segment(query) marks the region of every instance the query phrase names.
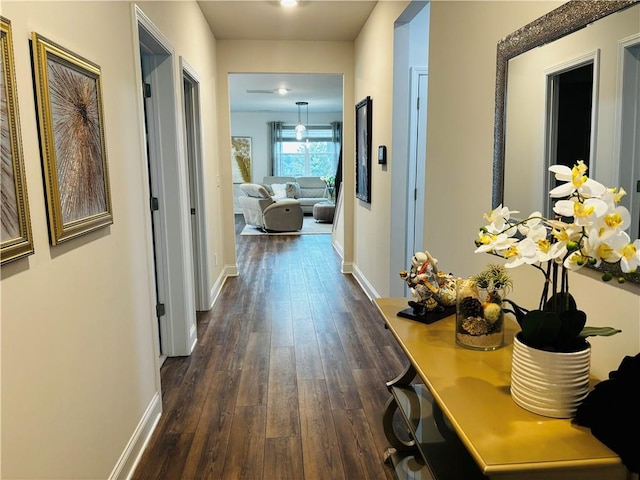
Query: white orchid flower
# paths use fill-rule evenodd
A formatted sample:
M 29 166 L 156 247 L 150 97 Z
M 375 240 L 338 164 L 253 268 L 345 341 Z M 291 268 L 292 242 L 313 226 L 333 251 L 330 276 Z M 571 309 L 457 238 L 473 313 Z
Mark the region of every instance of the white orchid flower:
M 597 260 L 595 266 L 599 266 L 602 261 L 609 263 L 616 263 L 622 260 L 623 254 L 623 249 L 629 245 L 630 239 L 627 233 L 622 231 L 609 231 L 602 235 L 598 235 L 596 229 L 590 229 L 588 237 L 585 243 L 590 246 L 588 254 Z
M 631 215 L 627 208 L 623 206 L 618 206 L 612 209 L 609 209 L 607 213 L 600 218 L 599 226 L 603 229 L 610 229 L 618 231 L 626 230 L 631 225 Z
M 577 191 L 582 195 L 586 197 L 595 197 L 603 195 L 607 190 L 605 186 L 598 182 L 590 178 L 585 175 L 587 168 L 583 161 L 578 161 L 576 165 L 572 168 L 562 165 L 554 165 L 549 167 L 549 171 L 554 172 L 556 180 L 567 182 L 552 189 L 549 193 L 550 197 L 555 198 L 561 198 L 568 197 Z
M 479 232 L 479 238 L 477 242 L 479 245 L 475 252 L 476 253 L 484 253 L 493 252 L 498 253 L 509 249 L 517 240 L 510 237 L 505 233 L 497 234 L 492 234 L 483 232 Z
M 607 189 L 605 193 L 599 198 L 608 203 L 610 209 L 614 209 L 619 204 L 621 200 L 626 194 L 625 189 L 621 187 L 617 189 L 615 188 L 611 188 Z
M 558 200 L 552 210 L 557 214 L 566 217 L 574 217 L 576 225 L 584 226 L 588 226 L 594 223 L 600 218 L 604 216 L 609 210 L 607 203 L 597 198 L 589 198 L 580 203 L 575 197 L 569 200 Z
M 539 251 L 537 247 L 537 243 L 531 238 L 528 237 L 512 245 L 509 249 L 504 252 L 504 256 L 507 260 L 505 264 L 505 268 L 514 268 L 524 264 L 534 264 L 538 262 L 538 257 Z
M 503 232 L 504 230 L 508 228 L 511 214 L 518 213 L 520 211 L 510 211 L 508 207 L 503 207 L 501 203 L 500 205 L 487 214 L 484 214 L 483 218 L 490 224 L 485 227 L 488 232 L 496 234 Z M 514 235 L 512 233 L 510 236 Z
M 637 270 L 640 265 L 640 239 L 636 239 L 633 243 L 629 243 L 625 246 L 623 248 L 621 252 L 622 256 L 620 262 L 622 271 L 626 273 L 633 272 Z

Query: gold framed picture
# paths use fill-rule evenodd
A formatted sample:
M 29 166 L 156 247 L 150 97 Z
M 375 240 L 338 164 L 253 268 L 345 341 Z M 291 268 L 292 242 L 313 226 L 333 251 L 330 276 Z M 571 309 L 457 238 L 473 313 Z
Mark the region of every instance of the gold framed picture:
M 40 141 L 46 192 L 50 239 L 52 245 L 75 238 L 113 223 L 110 188 L 105 143 L 100 67 L 34 32 L 31 41 L 32 46 Z
M 236 184 L 248 182 L 252 182 L 252 174 L 251 169 L 252 157 L 251 159 L 252 150 L 251 137 L 232 136 L 231 140 L 232 150 L 232 175 L 233 183 Z
M 10 20 L 0 16 L 0 48 L 1 52 L 0 73 L 0 133 L 1 189 L 0 202 L 1 214 L 0 255 L 2 264 L 30 255 L 34 253 L 25 176 L 25 170 L 21 139 L 18 104 L 14 66 L 13 43 Z

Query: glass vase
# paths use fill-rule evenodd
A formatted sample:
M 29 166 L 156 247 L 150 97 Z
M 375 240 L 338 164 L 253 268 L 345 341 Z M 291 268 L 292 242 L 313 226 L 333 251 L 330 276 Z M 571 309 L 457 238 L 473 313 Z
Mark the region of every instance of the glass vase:
M 328 202 L 332 204 L 335 204 L 335 187 L 327 186 L 326 189 L 326 197 Z
M 503 289 L 493 289 L 481 288 L 472 279 L 458 279 L 457 284 L 456 317 L 456 328 L 455 335 L 457 344 L 470 349 L 488 351 L 498 349 L 504 345 L 504 314 L 502 308 L 502 301 L 504 294 Z

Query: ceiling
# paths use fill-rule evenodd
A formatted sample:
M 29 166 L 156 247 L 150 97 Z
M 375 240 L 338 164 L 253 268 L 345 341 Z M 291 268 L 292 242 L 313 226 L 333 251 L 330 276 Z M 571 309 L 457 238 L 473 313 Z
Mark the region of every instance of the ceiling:
M 377 2 L 365 0 L 348 1 L 340 0 L 308 0 L 293 8 L 283 8 L 275 1 L 261 1 L 239 0 L 232 1 L 210 0 L 199 0 L 198 3 L 213 33 L 217 40 L 273 40 L 296 41 L 351 41 L 355 39 Z M 308 101 L 310 112 L 333 112 L 342 111 L 342 75 L 298 74 L 233 74 L 233 80 L 230 79 L 230 107 L 233 112 L 273 111 L 278 112 L 297 112 L 296 101 Z M 285 96 L 272 91 L 280 86 L 290 90 Z
M 341 112 L 343 108 L 343 77 L 339 74 L 330 75 L 320 74 L 230 74 L 229 87 L 230 111 L 235 112 L 297 112 L 296 101 L 307 101 L 309 112 L 315 113 Z M 283 87 L 289 90 L 285 95 L 275 94 L 274 89 Z
M 221 40 L 294 40 L 317 41 L 353 41 L 378 1 L 363 0 L 349 1 L 343 0 L 312 0 L 302 1 L 298 7 L 289 8 L 281 7 L 278 2 L 269 0 L 261 1 L 239 0 L 232 1 L 212 0 L 199 0 L 198 3 L 216 39 Z

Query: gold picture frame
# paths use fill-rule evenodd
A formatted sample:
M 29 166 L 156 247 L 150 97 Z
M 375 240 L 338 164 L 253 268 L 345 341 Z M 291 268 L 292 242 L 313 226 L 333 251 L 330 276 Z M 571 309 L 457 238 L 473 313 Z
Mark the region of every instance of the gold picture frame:
M 0 47 L 2 58 L 0 66 L 0 142 L 3 146 L 0 150 L 1 172 L 1 187 L 2 193 L 0 202 L 1 214 L 0 255 L 1 265 L 19 259 L 34 253 L 25 176 L 25 169 L 22 148 L 15 74 L 14 67 L 13 42 L 10 20 L 0 16 Z
M 50 239 L 52 246 L 88 233 L 113 223 L 111 199 L 105 142 L 100 67 L 34 32 L 31 41 L 32 48 L 40 141 L 46 192 Z
M 234 184 L 246 183 L 252 181 L 252 174 L 251 170 L 252 164 L 252 142 L 251 137 L 235 136 L 231 136 L 232 156 L 232 178 Z

